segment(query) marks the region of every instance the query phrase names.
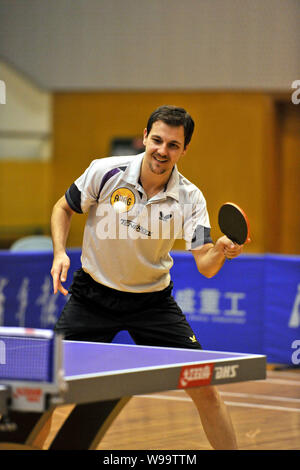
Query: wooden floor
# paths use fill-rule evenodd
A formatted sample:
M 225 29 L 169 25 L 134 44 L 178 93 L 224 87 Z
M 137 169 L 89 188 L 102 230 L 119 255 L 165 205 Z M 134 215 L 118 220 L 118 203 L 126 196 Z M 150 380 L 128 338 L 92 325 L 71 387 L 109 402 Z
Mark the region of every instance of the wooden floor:
M 300 369 L 278 371 L 272 370 L 268 371 L 266 380 L 219 386 L 218 388 L 228 406 L 237 435 L 239 448 L 243 450 L 300 450 Z M 121 412 L 107 432 L 98 448 L 100 450 L 180 450 L 210 450 L 211 448 L 204 433 L 195 407 L 184 391 L 178 390 L 133 397 Z M 57 409 L 53 424 L 57 423 L 66 417 L 71 407 L 64 406 Z M 51 438 L 51 434 L 45 444 L 46 448 Z

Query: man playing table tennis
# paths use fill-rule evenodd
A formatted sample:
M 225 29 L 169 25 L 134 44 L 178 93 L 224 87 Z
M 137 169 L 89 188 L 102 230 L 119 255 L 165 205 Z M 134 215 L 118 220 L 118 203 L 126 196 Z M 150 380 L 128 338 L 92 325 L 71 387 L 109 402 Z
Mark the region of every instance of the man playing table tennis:
M 173 262 L 170 253 L 176 238 L 183 237 L 195 260 L 199 272 L 206 277 L 212 277 L 221 269 L 226 258 L 234 258 L 241 253 L 242 247 L 233 243 L 224 235 L 213 244 L 210 235 L 210 226 L 205 200 L 200 190 L 178 172 L 176 163 L 185 155 L 194 130 L 194 121 L 184 109 L 172 106 L 163 106 L 151 113 L 144 135 L 145 152 L 136 156 L 113 157 L 94 160 L 86 170 L 69 188 L 54 206 L 51 221 L 54 255 L 52 270 L 54 292 L 68 293 L 62 284 L 67 278 L 70 261 L 66 253 L 66 243 L 73 213 L 88 213 L 84 234 L 81 259 L 82 268 L 75 273 L 69 292 L 70 296 L 55 327 L 68 340 L 111 342 L 118 331 L 127 330 L 138 345 L 202 349 L 181 310 L 172 296 L 172 282 L 170 278 L 170 271 Z M 237 449 L 236 438 L 228 412 L 215 386 L 186 389 L 195 403 L 208 439 L 214 449 Z

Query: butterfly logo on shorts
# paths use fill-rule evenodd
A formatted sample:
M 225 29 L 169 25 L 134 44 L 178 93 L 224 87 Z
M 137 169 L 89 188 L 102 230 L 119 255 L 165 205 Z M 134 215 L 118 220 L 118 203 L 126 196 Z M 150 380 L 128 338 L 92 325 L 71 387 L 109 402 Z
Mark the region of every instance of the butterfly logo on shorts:
M 188 338 L 194 343 L 198 341 L 197 340 L 195 336 L 195 335 L 192 336 Z

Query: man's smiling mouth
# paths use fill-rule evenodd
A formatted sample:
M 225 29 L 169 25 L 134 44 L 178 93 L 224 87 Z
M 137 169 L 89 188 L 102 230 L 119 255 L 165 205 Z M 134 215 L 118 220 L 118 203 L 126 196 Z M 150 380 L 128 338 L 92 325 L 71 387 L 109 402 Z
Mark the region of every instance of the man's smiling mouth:
M 158 156 L 153 155 L 153 158 L 160 163 L 164 163 L 168 161 L 167 159 L 158 157 Z

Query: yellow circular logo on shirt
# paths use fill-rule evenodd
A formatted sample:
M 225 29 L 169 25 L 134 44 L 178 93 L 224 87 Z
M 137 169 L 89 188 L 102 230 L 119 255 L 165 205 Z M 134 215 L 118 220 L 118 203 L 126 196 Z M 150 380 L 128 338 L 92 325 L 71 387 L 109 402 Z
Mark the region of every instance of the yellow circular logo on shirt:
M 133 206 L 135 202 L 135 196 L 134 194 L 130 189 L 122 187 L 117 189 L 113 192 L 111 196 L 110 201 L 112 205 L 117 212 L 128 212 Z

